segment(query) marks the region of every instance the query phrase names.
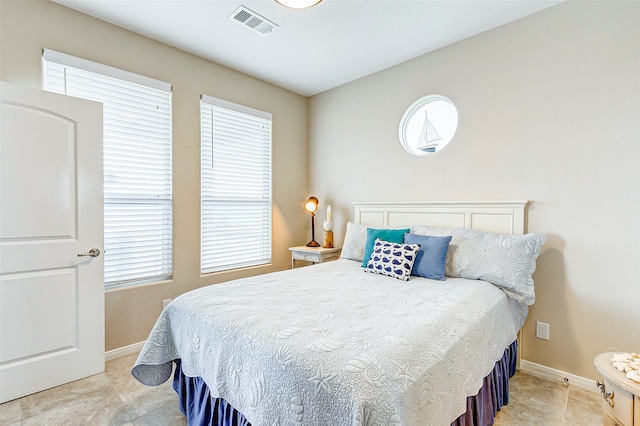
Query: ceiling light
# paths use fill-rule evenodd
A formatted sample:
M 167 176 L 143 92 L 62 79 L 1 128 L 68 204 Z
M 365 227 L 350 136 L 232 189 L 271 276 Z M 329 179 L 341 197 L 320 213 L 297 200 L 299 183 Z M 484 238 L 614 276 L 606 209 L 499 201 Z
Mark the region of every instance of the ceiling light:
M 298 9 L 308 8 L 316 5 L 323 0 L 274 0 L 278 3 L 286 7 Z

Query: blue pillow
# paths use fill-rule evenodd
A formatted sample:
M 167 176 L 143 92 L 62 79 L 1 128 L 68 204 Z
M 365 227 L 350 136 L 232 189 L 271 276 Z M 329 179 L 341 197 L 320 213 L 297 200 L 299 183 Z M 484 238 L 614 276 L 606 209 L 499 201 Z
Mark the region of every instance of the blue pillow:
M 425 236 L 406 233 L 404 236 L 404 243 L 409 244 L 419 244 L 420 248 L 417 254 L 411 273 L 413 275 L 438 280 L 446 280 L 444 275 L 447 253 L 452 236 Z
M 384 241 L 395 243 L 404 243 L 404 234 L 409 232 L 410 228 L 402 229 L 383 229 L 367 228 L 367 236 L 364 249 L 363 261 L 361 267 L 366 267 L 373 251 L 374 244 L 376 239 L 379 238 Z

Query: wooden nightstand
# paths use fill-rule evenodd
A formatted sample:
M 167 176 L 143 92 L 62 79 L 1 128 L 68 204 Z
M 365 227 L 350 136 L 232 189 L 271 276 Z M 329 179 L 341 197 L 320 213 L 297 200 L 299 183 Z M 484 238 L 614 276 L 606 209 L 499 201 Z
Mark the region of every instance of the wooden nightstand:
M 339 259 L 341 248 L 323 248 L 321 247 L 315 248 L 304 246 L 298 246 L 296 247 L 290 247 L 292 259 L 292 268 L 295 268 L 295 260 L 302 260 L 315 263 L 320 263 L 332 260 Z
M 603 377 L 605 383 L 598 383 L 604 399 L 603 403 L 604 417 L 604 425 L 633 426 L 640 425 L 640 384 L 628 379 L 625 374 L 615 369 L 610 361 L 613 353 L 604 353 L 597 356 L 594 361 L 597 370 Z

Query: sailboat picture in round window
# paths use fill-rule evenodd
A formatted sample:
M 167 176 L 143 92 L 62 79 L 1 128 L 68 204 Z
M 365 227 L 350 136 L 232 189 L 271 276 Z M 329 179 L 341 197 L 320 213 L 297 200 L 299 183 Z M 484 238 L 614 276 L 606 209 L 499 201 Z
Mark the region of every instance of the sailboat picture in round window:
M 428 95 L 414 102 L 405 112 L 400 122 L 399 131 L 399 137 L 402 145 L 411 155 L 422 156 L 432 154 L 441 150 L 451 141 L 456 131 L 458 123 L 458 115 L 457 110 L 451 100 L 441 95 Z

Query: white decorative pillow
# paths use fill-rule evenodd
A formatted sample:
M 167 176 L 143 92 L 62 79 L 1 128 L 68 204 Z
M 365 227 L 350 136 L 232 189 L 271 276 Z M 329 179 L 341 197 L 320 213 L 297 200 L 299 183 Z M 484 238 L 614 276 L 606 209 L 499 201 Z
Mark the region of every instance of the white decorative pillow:
M 361 262 L 363 261 L 365 242 L 366 244 L 367 229 L 366 225 L 357 224 L 349 221 L 346 226 L 346 231 L 343 245 L 340 257 L 342 259 L 347 259 L 356 260 Z
M 413 244 L 395 243 L 384 241 L 379 238 L 375 240 L 373 252 L 364 271 L 393 277 L 403 281 L 409 281 L 412 268 L 415 261 L 416 255 L 420 247 L 418 244 Z
M 412 226 L 412 233 L 420 235 L 437 236 L 451 235 L 452 239 L 449 245 L 445 271 L 445 276 L 484 280 L 502 288 L 507 294 L 524 304 L 531 305 L 535 302 L 534 284 L 532 276 L 536 268 L 536 260 L 545 241 L 544 235 L 536 233 L 530 233 L 523 235 L 518 235 L 487 233 L 468 229 L 452 229 L 423 226 Z

